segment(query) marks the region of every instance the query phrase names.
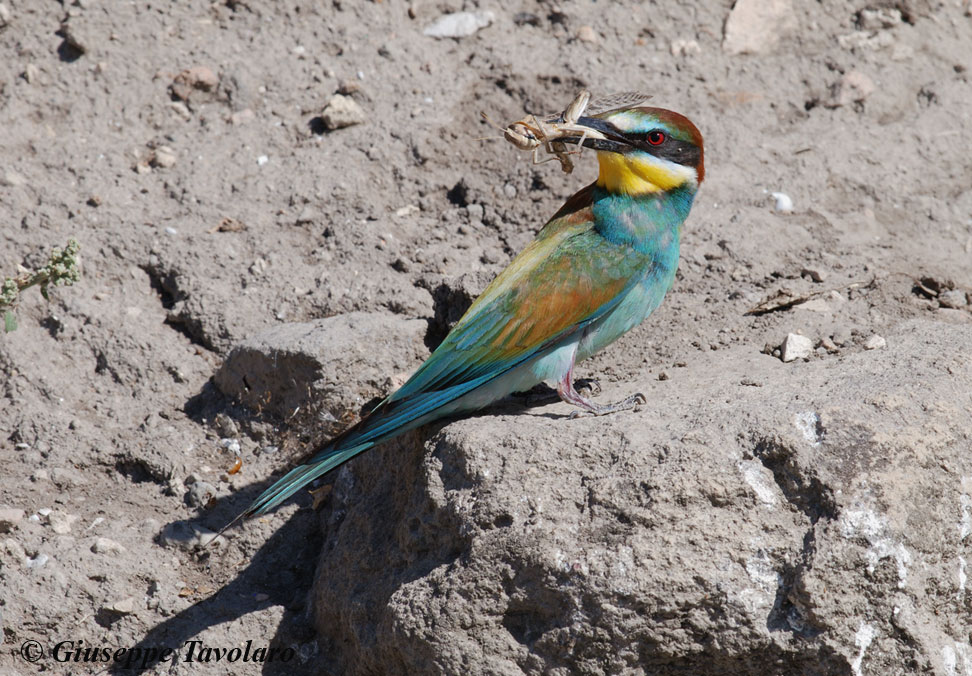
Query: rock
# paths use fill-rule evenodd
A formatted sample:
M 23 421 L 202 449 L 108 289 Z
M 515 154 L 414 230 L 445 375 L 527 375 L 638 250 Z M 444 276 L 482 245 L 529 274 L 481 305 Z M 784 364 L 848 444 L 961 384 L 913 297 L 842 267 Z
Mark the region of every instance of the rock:
M 939 305 L 946 308 L 959 309 L 965 308 L 968 304 L 968 300 L 965 292 L 957 289 L 953 289 L 942 292 L 938 298 Z
M 50 526 L 54 533 L 61 535 L 68 534 L 71 530 L 74 523 L 79 519 L 79 515 L 69 514 L 59 511 L 51 511 L 45 518 L 45 522 Z
M 235 126 L 241 126 L 247 124 L 255 119 L 255 114 L 253 110 L 249 108 L 246 108 L 242 110 L 233 112 L 230 117 L 231 124 Z
M 820 283 L 824 282 L 828 276 L 824 270 L 814 267 L 804 267 L 801 271 L 801 277 L 809 277 L 813 282 Z
M 593 27 L 589 25 L 581 25 L 576 32 L 576 37 L 579 41 L 593 44 L 599 42 L 599 38 Z
M 736 0 L 725 24 L 723 46 L 724 51 L 731 55 L 746 54 L 764 54 L 772 51 L 796 29 L 797 25 L 794 11 L 790 0 Z
M 427 354 L 423 341 L 428 327 L 424 320 L 402 318 L 395 316 L 357 312 L 304 323 L 280 324 L 246 340 L 232 349 L 215 375 L 214 382 L 223 393 L 245 405 L 284 419 L 310 405 L 323 406 L 337 421 L 358 413 L 362 405 L 376 397 L 388 395 L 387 380 L 393 374 L 414 369 Z
M 24 509 L 10 508 L 0 508 L 0 533 L 7 533 L 11 531 L 24 519 L 25 513 Z
M 951 361 L 952 374 L 941 368 L 941 353 L 972 353 L 972 337 L 965 327 L 912 321 L 897 325 L 889 359 L 909 367 L 893 369 L 861 352 L 810 362 L 802 369 L 798 400 L 790 379 L 761 378 L 762 387 L 741 387 L 741 380 L 775 367 L 753 351 L 701 353 L 673 381 L 628 383 L 603 397 L 641 390 L 651 402 L 678 395 L 693 415 L 679 417 L 662 407 L 645 407 L 641 412 L 569 421 L 565 403 L 531 411 L 473 416 L 369 451 L 343 470 L 320 517 L 327 530 L 313 592 L 313 612 L 334 673 L 462 673 L 468 676 L 529 673 L 842 674 L 896 673 L 894 664 L 944 674 L 942 645 L 963 652 L 968 639 L 965 551 L 969 529 L 958 526 L 972 501 L 972 458 L 965 442 L 972 434 L 966 403 L 955 399 L 955 383 L 972 382 L 972 360 Z
M 891 32 L 885 31 L 874 32 L 872 31 L 855 31 L 849 34 L 838 36 L 838 43 L 842 48 L 850 50 L 857 50 L 861 49 L 870 50 L 878 50 L 895 44 L 895 37 Z
M 170 89 L 172 96 L 183 101 L 189 101 L 194 92 L 213 93 L 219 85 L 219 78 L 213 70 L 205 66 L 195 66 L 179 73 L 173 80 Z
M 104 537 L 98 537 L 90 548 L 93 553 L 106 554 L 120 554 L 127 551 L 125 547 L 114 540 Z
M 123 615 L 129 615 L 135 612 L 136 608 L 136 602 L 134 597 L 128 597 L 109 604 L 103 607 L 102 610 L 112 614 Z
M 27 63 L 23 74 L 24 80 L 30 84 L 38 84 L 40 79 L 40 72 L 39 67 L 32 63 Z
M 218 533 L 201 526 L 183 521 L 177 521 L 167 525 L 159 535 L 159 543 L 165 547 L 173 547 L 190 551 L 213 544 L 218 545 L 221 541 L 218 537 Z
M 857 70 L 851 70 L 843 75 L 837 86 L 837 90 L 832 105 L 836 107 L 845 106 L 865 100 L 874 92 L 876 87 L 874 83 L 869 77 Z
M 670 46 L 670 53 L 674 56 L 693 56 L 701 53 L 701 48 L 698 42 L 695 40 L 678 39 L 673 41 Z
M 813 351 L 813 342 L 807 337 L 802 335 L 789 333 L 781 345 L 781 358 L 783 362 L 790 362 L 799 359 L 809 358 Z
M 874 350 L 886 348 L 887 342 L 884 337 L 875 334 L 868 338 L 864 345 L 864 350 Z
M 190 486 L 186 496 L 186 501 L 191 507 L 198 508 L 203 508 L 209 504 L 217 495 L 217 490 L 215 486 L 205 481 L 194 481 Z
M 857 23 L 859 28 L 863 30 L 870 31 L 892 28 L 902 23 L 903 18 L 900 10 L 895 8 L 887 7 L 863 9 L 857 14 Z
M 339 94 L 335 94 L 329 100 L 321 114 L 321 118 L 326 129 L 334 130 L 362 123 L 366 120 L 365 112 L 353 98 Z
M 485 11 L 452 13 L 443 15 L 423 30 L 423 35 L 439 39 L 448 38 L 460 38 L 467 37 L 488 26 L 496 19 L 493 11 Z
M 22 545 L 16 540 L 12 538 L 6 538 L 0 545 L 0 553 L 14 561 L 21 566 L 26 566 L 28 562 L 28 557 Z
M 10 10 L 5 3 L 0 3 L 0 28 L 6 27 L 10 24 L 12 17 Z
M 27 179 L 18 173 L 12 170 L 8 170 L 4 174 L 2 178 L 0 178 L 0 185 L 11 187 L 16 187 L 25 185 L 27 183 Z
M 155 149 L 149 161 L 151 166 L 161 168 L 171 168 L 176 164 L 177 158 L 175 150 L 168 146 L 162 145 Z
M 786 213 L 791 213 L 794 207 L 792 199 L 787 194 L 780 192 L 771 192 L 770 195 L 775 201 L 774 207 L 777 212 Z
M 87 27 L 83 25 L 77 17 L 71 17 L 62 23 L 58 32 L 64 39 L 58 50 L 63 61 L 73 61 L 88 52 L 89 48 L 97 39 L 88 34 Z
M 56 467 L 51 470 L 50 479 L 57 485 L 63 487 L 70 487 L 83 485 L 87 485 L 87 479 L 81 473 L 73 469 L 60 467 Z

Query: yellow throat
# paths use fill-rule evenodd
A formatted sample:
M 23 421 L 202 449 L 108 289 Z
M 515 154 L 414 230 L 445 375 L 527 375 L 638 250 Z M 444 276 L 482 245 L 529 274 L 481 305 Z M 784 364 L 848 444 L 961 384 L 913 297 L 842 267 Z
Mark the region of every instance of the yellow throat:
M 611 193 L 617 194 L 638 195 L 671 190 L 690 181 L 698 181 L 694 168 L 684 166 L 643 153 L 631 153 L 625 154 L 603 151 L 596 154 L 599 162 L 599 173 L 597 185 Z

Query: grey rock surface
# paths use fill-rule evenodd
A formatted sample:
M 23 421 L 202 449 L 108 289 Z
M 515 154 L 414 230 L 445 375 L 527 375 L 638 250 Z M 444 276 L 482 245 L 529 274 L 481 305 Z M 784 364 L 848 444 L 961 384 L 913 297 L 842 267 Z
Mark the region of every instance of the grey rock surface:
M 362 312 L 354 312 L 309 322 L 278 324 L 245 340 L 232 349 L 214 377 L 214 382 L 224 394 L 253 409 L 285 418 L 293 415 L 296 410 L 316 402 L 321 402 L 335 420 L 346 419 L 349 414 L 357 414 L 364 404 L 397 388 L 427 354 L 423 342 L 428 325 L 425 320 Z
M 753 351 L 709 354 L 667 381 L 642 381 L 612 388 L 643 391 L 650 403 L 638 413 L 569 421 L 566 404 L 455 421 L 437 433 L 427 430 L 365 456 L 339 475 L 331 505 L 322 513 L 326 539 L 314 589 L 317 627 L 348 673 L 409 673 L 420 674 L 623 673 L 860 674 L 865 658 L 869 674 L 951 673 L 968 658 L 972 596 L 966 586 L 972 486 L 972 422 L 968 414 L 968 387 L 972 379 L 972 336 L 962 328 L 911 320 L 899 326 L 887 350 L 786 365 Z M 796 368 L 806 394 L 796 396 L 779 371 Z M 747 386 L 754 376 L 771 384 Z

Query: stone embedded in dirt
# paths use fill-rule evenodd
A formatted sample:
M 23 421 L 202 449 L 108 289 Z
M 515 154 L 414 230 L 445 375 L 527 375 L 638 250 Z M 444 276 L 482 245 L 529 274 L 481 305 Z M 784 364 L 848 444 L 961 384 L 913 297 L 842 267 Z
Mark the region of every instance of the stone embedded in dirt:
M 723 50 L 732 55 L 745 54 L 763 54 L 771 52 L 797 28 L 797 20 L 790 0 L 737 0 L 733 6 L 726 21 L 724 31 Z
M 593 44 L 599 42 L 599 38 L 593 27 L 589 25 L 582 25 L 577 30 L 576 37 L 579 41 Z
M 5 3 L 0 3 L 0 28 L 6 27 L 10 24 L 12 17 L 10 10 Z
M 947 308 L 958 309 L 965 308 L 968 304 L 968 299 L 965 291 L 957 289 L 953 289 L 942 292 L 938 297 L 939 306 Z
M 38 65 L 29 62 L 25 67 L 23 74 L 24 80 L 29 84 L 39 84 L 40 80 L 40 71 Z
M 181 521 L 177 521 L 167 525 L 159 535 L 159 543 L 166 547 L 173 547 L 191 551 L 210 544 L 217 545 L 221 540 L 216 532 L 199 525 Z
M 24 509 L 13 508 L 0 508 L 0 533 L 7 533 L 14 529 L 24 519 L 25 513 Z
M 801 269 L 801 277 L 809 277 L 813 282 L 820 283 L 826 280 L 827 274 L 825 271 L 819 268 L 806 266 Z
M 836 92 L 831 105 L 835 107 L 845 106 L 860 102 L 868 98 L 876 89 L 875 83 L 865 74 L 857 70 L 851 70 L 844 74 L 837 85 Z
M 388 315 L 356 312 L 304 323 L 280 324 L 247 339 L 232 349 L 214 376 L 214 383 L 225 394 L 242 404 L 280 418 L 286 418 L 308 406 L 322 406 L 337 420 L 357 415 L 364 404 L 373 399 L 388 395 L 387 380 L 394 373 L 413 370 L 426 353 L 423 342 L 428 328 L 427 321 Z
M 809 358 L 813 351 L 813 342 L 807 337 L 799 334 L 789 333 L 781 345 L 781 360 L 784 362 L 790 362 L 799 359 Z
M 210 483 L 205 481 L 195 481 L 190 486 L 186 496 L 186 501 L 191 507 L 198 508 L 204 508 L 216 497 L 217 493 L 216 487 Z
M 22 545 L 16 540 L 12 538 L 6 538 L 0 545 L 0 554 L 9 561 L 11 559 L 15 561 L 19 566 L 27 566 L 28 558 L 26 552 Z M 8 565 L 7 561 L 4 565 Z
M 213 70 L 205 66 L 195 66 L 179 73 L 173 80 L 170 86 L 170 91 L 175 98 L 188 102 L 195 92 L 211 93 L 215 91 L 219 84 L 219 78 Z
M 116 541 L 106 537 L 98 537 L 91 547 L 91 551 L 94 553 L 105 554 L 120 554 L 127 551 L 125 547 Z
M 868 338 L 864 345 L 864 350 L 874 350 L 886 348 L 887 342 L 884 337 L 875 334 Z
M 460 38 L 467 37 L 488 26 L 495 20 L 495 15 L 491 10 L 472 12 L 462 12 L 447 14 L 440 17 L 430 25 L 424 29 L 423 35 L 439 39 L 448 38 Z
M 58 510 L 54 510 L 45 516 L 45 523 L 50 526 L 53 532 L 60 535 L 64 535 L 70 533 L 75 522 L 80 518 L 79 515 L 65 513 Z
M 878 8 L 866 8 L 861 10 L 857 15 L 857 24 L 860 29 L 870 31 L 874 31 L 892 28 L 902 23 L 903 19 L 900 9 L 889 7 L 880 7 Z
M 88 483 L 87 479 L 78 471 L 70 468 L 56 467 L 51 470 L 50 479 L 59 486 L 70 487 L 84 485 Z
M 149 160 L 149 164 L 154 167 L 163 168 L 167 169 L 176 165 L 177 157 L 175 150 L 168 146 L 163 145 L 156 147 Z
M 136 602 L 134 597 L 127 597 L 125 598 L 111 603 L 103 607 L 103 610 L 108 612 L 108 613 L 120 615 L 130 615 L 136 611 Z
M 670 47 L 670 53 L 674 56 L 694 56 L 701 53 L 701 48 L 698 42 L 693 39 L 676 39 L 671 42 Z
M 367 118 L 365 112 L 357 102 L 351 97 L 335 93 L 329 100 L 321 114 L 321 119 L 326 129 L 331 131 L 347 127 L 365 122 Z

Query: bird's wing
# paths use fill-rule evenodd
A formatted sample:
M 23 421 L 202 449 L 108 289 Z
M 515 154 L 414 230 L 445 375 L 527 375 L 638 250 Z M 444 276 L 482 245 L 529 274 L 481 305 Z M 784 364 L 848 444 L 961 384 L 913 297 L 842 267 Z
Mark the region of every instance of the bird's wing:
M 594 230 L 589 209 L 563 214 L 548 223 L 535 240 L 493 281 L 459 321 L 442 343 L 412 377 L 396 392 L 386 400 L 387 404 L 465 384 L 480 386 L 482 377 L 497 376 L 532 358 L 548 347 L 599 318 L 616 305 L 647 271 L 648 258 L 632 249 L 612 244 Z

